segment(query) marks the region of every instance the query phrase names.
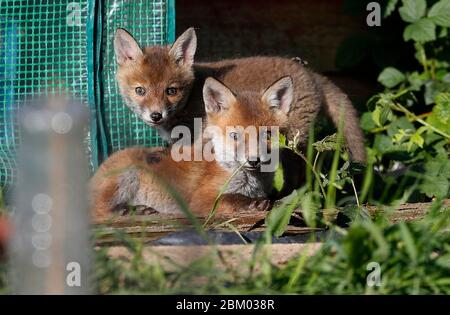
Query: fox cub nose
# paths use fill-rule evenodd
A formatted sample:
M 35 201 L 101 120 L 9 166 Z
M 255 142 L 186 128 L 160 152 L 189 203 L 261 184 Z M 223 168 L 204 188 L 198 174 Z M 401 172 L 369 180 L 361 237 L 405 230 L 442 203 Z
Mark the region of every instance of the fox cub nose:
M 162 116 L 162 114 L 158 112 L 153 112 L 150 114 L 150 118 L 155 122 L 159 122 L 157 121 L 161 120 Z
M 249 158 L 247 162 L 249 165 L 250 166 L 255 168 L 259 166 L 261 162 L 259 157 L 255 158 Z

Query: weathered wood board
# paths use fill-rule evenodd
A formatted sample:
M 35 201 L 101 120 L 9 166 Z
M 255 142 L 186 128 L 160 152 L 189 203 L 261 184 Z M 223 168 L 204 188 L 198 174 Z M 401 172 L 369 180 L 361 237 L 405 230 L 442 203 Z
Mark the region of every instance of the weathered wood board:
M 248 270 L 242 270 L 242 266 L 249 266 L 247 262 L 251 259 L 255 247 L 254 243 L 245 245 L 189 246 L 146 246 L 143 250 L 143 258 L 148 263 L 161 265 L 165 270 L 170 271 L 180 267 L 185 267 L 194 262 L 205 257 L 211 257 L 215 263 L 217 267 L 246 273 Z M 150 242 L 169 233 L 193 227 L 191 222 L 187 219 L 179 216 L 164 216 L 156 214 L 127 217 L 119 217 L 113 220 L 109 224 L 96 228 L 104 234 L 97 242 L 98 247 L 107 247 L 109 256 L 114 259 L 130 259 L 132 255 L 128 249 L 115 239 L 113 231 L 119 231 L 133 237 L 137 236 L 146 242 Z M 308 243 L 280 244 L 264 245 L 264 250 L 269 253 L 270 262 L 275 265 L 282 266 L 289 260 L 301 254 L 312 255 L 320 249 L 321 242 L 306 242 Z M 232 220 L 232 224 L 239 232 L 254 231 L 261 231 L 265 229 L 264 220 L 268 213 L 251 211 L 239 213 L 237 216 L 217 217 L 212 220 L 211 225 L 216 226 L 224 222 Z M 423 217 L 430 207 L 431 203 L 400 204 L 390 217 L 392 222 L 417 220 Z M 285 234 L 305 234 L 305 236 L 321 229 L 312 229 L 305 226 L 301 218 L 301 212 L 299 208 L 294 213 Z M 372 216 L 383 210 L 377 207 L 365 206 Z M 445 202 L 445 206 L 450 206 L 450 199 Z M 201 223 L 206 218 L 198 218 Z M 227 229 L 222 226 L 216 230 Z M 338 218 L 339 212 L 335 212 Z M 258 271 L 258 263 L 255 270 Z
M 163 215 L 156 213 L 153 214 L 145 215 L 123 216 L 114 218 L 107 224 L 97 226 L 97 230 L 101 236 L 98 239 L 98 245 L 103 245 L 108 246 L 117 244 L 115 234 L 116 230 L 131 236 L 142 238 L 146 243 L 171 233 L 185 229 L 193 229 L 193 225 L 190 220 L 180 215 Z M 224 222 L 229 222 L 234 226 L 236 230 L 241 232 L 254 231 L 262 231 L 266 228 L 264 222 L 267 212 L 250 211 L 246 211 L 232 216 L 216 216 L 207 226 L 220 231 L 232 231 L 229 227 L 223 225 Z M 403 221 L 409 221 L 422 218 L 430 207 L 430 203 L 416 203 L 412 204 L 406 204 L 398 206 L 391 216 L 392 222 Z M 322 229 L 313 229 L 306 226 L 303 221 L 300 208 L 294 212 L 285 234 L 304 234 L 324 230 Z M 384 210 L 378 207 L 372 206 L 366 206 L 366 208 L 371 215 Z M 332 216 L 338 217 L 341 212 L 335 211 Z M 206 218 L 198 217 L 198 222 L 204 222 Z M 450 200 L 446 200 L 446 204 L 450 205 Z

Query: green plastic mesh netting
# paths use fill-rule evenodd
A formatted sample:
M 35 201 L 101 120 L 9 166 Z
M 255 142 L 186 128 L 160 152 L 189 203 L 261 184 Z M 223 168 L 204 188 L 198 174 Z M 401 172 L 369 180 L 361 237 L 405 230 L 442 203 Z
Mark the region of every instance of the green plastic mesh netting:
M 72 23 L 67 23 L 67 3 L 57 4 L 52 1 L 17 1 L 1 0 L 0 5 L 0 171 L 0 178 L 2 186 L 7 186 L 13 181 L 16 164 L 15 155 L 17 147 L 20 143 L 20 135 L 16 120 L 16 113 L 19 106 L 35 95 L 59 94 L 63 93 L 71 95 L 85 103 L 87 99 L 86 62 L 86 30 L 84 26 L 79 26 Z M 86 10 L 81 16 L 81 24 L 86 25 Z M 81 7 L 86 8 L 87 1 L 79 1 Z
M 155 0 L 157 1 L 106 1 L 105 13 L 103 21 L 102 56 L 103 70 L 102 74 L 103 92 L 103 110 L 106 128 L 111 133 L 107 136 L 110 141 L 109 145 L 113 151 L 134 145 L 158 146 L 163 145 L 155 130 L 147 126 L 128 109 L 124 106 L 115 81 L 116 66 L 113 45 L 113 39 L 116 29 L 120 27 L 127 29 L 137 40 L 142 45 L 165 44 L 172 41 L 171 37 L 174 32 L 169 31 L 171 21 L 167 14 L 169 2 Z
M 91 122 L 86 141 L 94 170 L 106 156 L 114 151 L 133 145 L 160 146 L 162 142 L 155 131 L 141 122 L 124 104 L 120 98 L 114 76 L 116 69 L 112 44 L 115 30 L 119 27 L 127 28 L 141 43 L 148 45 L 173 42 L 174 30 L 174 0 L 81 0 L 75 1 L 33 0 L 0 0 L 0 183 L 3 189 L 8 189 L 14 181 L 16 166 L 16 152 L 20 142 L 20 135 L 16 120 L 16 113 L 22 104 L 36 95 L 63 94 L 71 96 L 90 108 Z

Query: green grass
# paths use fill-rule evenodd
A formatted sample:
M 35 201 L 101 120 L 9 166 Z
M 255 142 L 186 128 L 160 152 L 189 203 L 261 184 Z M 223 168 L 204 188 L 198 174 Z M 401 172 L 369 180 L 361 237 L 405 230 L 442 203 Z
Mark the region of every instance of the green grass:
M 144 260 L 143 253 L 144 245 L 138 240 L 125 237 L 124 243 L 131 253 L 131 258 L 111 259 L 104 248 L 97 253 L 95 273 L 97 292 L 105 294 L 116 293 L 154 293 L 169 294 L 182 293 L 205 294 L 268 294 L 272 293 L 293 294 L 450 294 L 450 288 L 450 211 L 438 202 L 434 202 L 425 218 L 416 222 L 392 224 L 387 221 L 389 214 L 383 214 L 373 220 L 367 217 L 359 216 L 346 230 L 335 227 L 330 228 L 331 236 L 314 256 L 300 255 L 283 266 L 275 266 L 270 263 L 270 254 L 261 247 L 256 246 L 254 257 L 247 263 L 259 265 L 258 271 L 250 272 L 246 271 L 248 266 L 242 266 L 236 270 L 218 266 L 217 261 L 221 259 L 215 252 L 187 266 L 180 266 L 172 262 L 173 271 L 165 271 L 161 265 L 148 263 Z M 367 269 L 370 262 L 377 262 L 381 269 L 381 285 L 371 287 L 366 284 L 371 271 Z

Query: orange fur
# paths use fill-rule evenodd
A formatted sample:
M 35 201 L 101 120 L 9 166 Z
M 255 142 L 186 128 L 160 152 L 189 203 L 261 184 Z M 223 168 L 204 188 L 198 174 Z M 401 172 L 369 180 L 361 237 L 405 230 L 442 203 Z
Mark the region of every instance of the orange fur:
M 114 201 L 120 193 L 121 189 L 126 191 L 128 200 L 141 200 L 148 201 L 143 206 L 149 206 L 158 211 L 164 212 L 175 210 L 177 204 L 168 188 L 172 189 L 181 196 L 193 212 L 200 215 L 206 215 L 212 208 L 220 190 L 231 174 L 215 161 L 208 161 L 204 159 L 200 161 L 174 161 L 170 153 L 170 149 L 154 148 L 130 148 L 115 153 L 104 162 L 91 180 L 91 196 L 93 217 L 96 222 L 102 221 L 110 217 L 114 212 L 116 208 L 124 205 Z M 284 114 L 273 110 L 261 100 L 261 93 L 241 92 L 236 95 L 236 100 L 227 105 L 227 110 L 222 110 L 219 114 L 213 113 L 208 114 L 207 122 L 208 126 L 217 126 L 225 134 L 227 127 L 241 126 L 245 128 L 249 126 L 278 126 L 283 127 Z M 218 207 L 217 214 L 231 213 L 254 207 L 258 209 L 266 209 L 267 204 L 266 199 L 251 198 L 238 194 L 225 194 Z M 131 169 L 138 179 L 139 185 L 135 190 L 128 191 L 121 180 L 126 176 L 131 177 L 135 175 L 128 175 Z

